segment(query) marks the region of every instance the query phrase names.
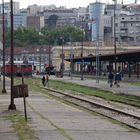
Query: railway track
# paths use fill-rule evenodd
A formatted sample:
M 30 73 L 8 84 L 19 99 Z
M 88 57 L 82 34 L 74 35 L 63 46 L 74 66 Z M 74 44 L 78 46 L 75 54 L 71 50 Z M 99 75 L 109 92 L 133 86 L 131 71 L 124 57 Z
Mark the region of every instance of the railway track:
M 89 110 L 105 116 L 112 119 L 116 120 L 130 127 L 135 129 L 140 130 L 140 108 L 131 106 L 129 105 L 125 105 L 125 104 L 108 101 L 105 100 L 100 98 L 88 96 L 80 95 L 75 95 L 71 93 L 68 93 L 60 91 L 45 87 L 44 89 L 48 90 L 50 95 L 53 96 L 60 98 L 74 104 L 85 108 Z

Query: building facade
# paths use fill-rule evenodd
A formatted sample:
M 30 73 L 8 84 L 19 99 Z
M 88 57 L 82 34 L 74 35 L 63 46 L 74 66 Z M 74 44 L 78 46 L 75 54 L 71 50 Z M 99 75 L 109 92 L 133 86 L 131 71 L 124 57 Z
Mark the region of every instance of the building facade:
M 43 26 L 44 28 L 44 17 L 38 16 L 27 16 L 27 27 L 35 28 L 37 32 L 38 31 L 39 32 L 40 31 Z

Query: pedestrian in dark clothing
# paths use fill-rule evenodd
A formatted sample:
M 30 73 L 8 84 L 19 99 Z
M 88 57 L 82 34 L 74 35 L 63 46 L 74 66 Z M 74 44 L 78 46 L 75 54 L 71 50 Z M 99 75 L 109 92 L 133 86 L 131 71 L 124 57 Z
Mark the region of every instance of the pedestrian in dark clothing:
M 46 80 L 44 75 L 42 78 L 42 82 L 43 86 L 46 86 L 46 81 L 45 83 Z
M 121 78 L 121 74 L 120 73 L 116 73 L 115 76 L 115 85 L 116 83 L 117 87 L 120 87 L 119 82 L 120 84 Z
M 113 86 L 114 76 L 113 72 L 109 72 L 108 78 L 110 86 L 111 88 Z
M 49 76 L 47 75 L 46 75 L 45 82 L 48 87 Z

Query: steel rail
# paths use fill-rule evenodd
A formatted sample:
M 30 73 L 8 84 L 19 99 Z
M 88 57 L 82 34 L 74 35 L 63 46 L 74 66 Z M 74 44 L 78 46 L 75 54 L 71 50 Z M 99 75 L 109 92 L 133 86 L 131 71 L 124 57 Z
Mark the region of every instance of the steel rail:
M 114 117 L 116 117 L 117 116 L 110 117 L 108 113 L 106 114 L 102 113 L 97 111 L 98 114 L 100 114 L 109 118 L 114 119 L 130 127 L 135 129 L 140 130 L 140 115 L 136 114 L 132 114 L 126 111 L 122 110 L 112 107 L 108 106 L 110 105 L 105 105 L 101 103 L 94 102 L 92 99 L 88 99 L 88 98 L 77 95 L 73 95 L 70 93 L 68 93 L 60 91 L 50 88 L 43 87 L 45 88 L 43 89 L 49 90 L 49 91 L 57 93 L 65 96 L 66 97 L 72 98 L 77 100 L 78 101 L 82 101 L 83 103 L 87 103 L 93 106 L 95 106 L 99 108 L 103 108 L 102 109 L 114 112 L 118 114 L 118 116 L 121 115 L 126 115 L 122 117 L 132 117 L 130 118 L 135 120 L 136 123 L 137 121 L 138 126 L 133 123 L 133 125 L 127 123 L 122 121 L 120 121 Z M 78 106 L 82 106 L 82 107 L 87 108 L 83 106 L 75 102 L 71 101 L 70 102 L 67 98 L 67 101 L 78 105 Z M 88 108 L 87 109 L 91 111 L 97 112 L 96 111 Z M 53 94 L 53 95 L 51 94 L 52 96 L 56 96 Z M 63 97 L 58 97 L 61 98 Z M 65 98 L 64 100 L 66 100 Z M 129 123 L 131 123 L 130 121 Z

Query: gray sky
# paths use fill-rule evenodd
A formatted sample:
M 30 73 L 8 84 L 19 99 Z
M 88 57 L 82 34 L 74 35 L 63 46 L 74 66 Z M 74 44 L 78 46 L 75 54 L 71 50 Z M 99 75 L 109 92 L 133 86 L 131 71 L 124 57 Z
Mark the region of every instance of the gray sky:
M 39 5 L 46 5 L 55 4 L 57 6 L 66 6 L 68 8 L 77 7 L 75 8 L 80 7 L 85 7 L 91 3 L 95 2 L 97 0 L 12 0 L 15 1 L 19 1 L 20 3 L 20 8 L 27 8 L 28 5 L 36 4 Z M 125 4 L 132 3 L 136 0 L 123 0 Z M 112 0 L 98 0 L 98 1 L 106 3 L 112 3 Z M 10 2 L 10 0 L 3 0 L 6 2 Z M 139 1 L 138 3 L 140 4 L 140 0 L 137 1 Z M 122 0 L 118 0 L 119 2 Z

